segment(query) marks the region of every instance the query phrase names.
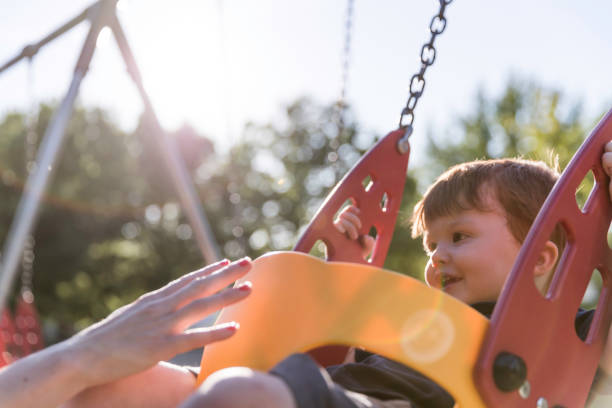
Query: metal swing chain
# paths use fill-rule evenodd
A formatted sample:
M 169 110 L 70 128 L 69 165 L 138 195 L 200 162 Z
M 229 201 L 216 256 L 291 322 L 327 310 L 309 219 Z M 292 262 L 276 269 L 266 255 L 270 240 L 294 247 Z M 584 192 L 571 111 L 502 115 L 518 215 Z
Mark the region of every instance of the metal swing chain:
M 440 8 L 438 14 L 433 16 L 429 27 L 431 35 L 429 41 L 422 46 L 420 56 L 421 66 L 419 71 L 411 77 L 409 89 L 410 94 L 405 107 L 402 109 L 399 122 L 399 128 L 405 129 L 405 134 L 398 144 L 398 149 L 403 153 L 409 150 L 408 139 L 413 132 L 414 111 L 419 99 L 422 95 L 425 87 L 425 74 L 428 68 L 434 63 L 436 55 L 436 50 L 434 44 L 436 37 L 442 33 L 445 29 L 447 20 L 444 14 L 446 7 L 454 0 L 439 0 Z
M 344 45 L 342 57 L 341 85 L 339 98 L 336 104 L 336 111 L 338 127 L 338 135 L 341 136 L 344 130 L 345 125 L 344 120 L 344 112 L 346 105 L 345 101 L 349 70 L 350 60 L 350 53 L 352 38 L 352 29 L 354 9 L 354 0 L 347 0 L 347 6 L 345 24 L 345 30 Z
M 353 26 L 353 22 L 354 6 L 355 0 L 347 0 L 346 13 L 344 28 L 344 47 L 342 51 L 342 67 L 340 83 L 340 94 L 336 102 L 332 116 L 332 121 L 336 123 L 338 131 L 336 138 L 330 142 L 330 146 L 336 149 L 338 148 L 340 139 L 341 138 L 345 128 L 344 117 L 344 112 L 346 108 L 346 104 L 345 102 L 350 62 L 351 45 Z
M 24 148 L 25 175 L 28 176 L 35 170 L 36 164 L 35 159 L 38 136 L 35 129 L 36 125 L 35 119 L 37 111 L 34 101 L 33 88 L 34 73 L 32 57 L 28 57 L 28 84 L 30 104 L 30 112 L 28 120 Z M 27 303 L 32 303 L 33 299 L 32 287 L 33 283 L 33 265 L 35 256 L 34 252 L 35 240 L 31 232 L 24 244 L 21 266 L 22 270 L 21 279 L 21 296 Z

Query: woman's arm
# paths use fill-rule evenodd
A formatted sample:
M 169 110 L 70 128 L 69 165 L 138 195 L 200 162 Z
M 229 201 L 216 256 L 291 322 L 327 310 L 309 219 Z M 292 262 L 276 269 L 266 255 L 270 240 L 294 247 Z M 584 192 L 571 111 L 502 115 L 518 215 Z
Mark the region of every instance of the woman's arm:
M 76 394 L 90 385 L 88 381 L 87 372 L 77 351 L 72 349 L 71 345 L 67 342 L 62 342 L 6 366 L 0 370 L 0 406 L 13 407 L 57 406 L 62 402 Z
M 191 380 L 182 370 L 163 365 L 157 365 L 159 361 L 166 360 L 177 354 L 228 338 L 237 331 L 237 325 L 231 324 L 208 328 L 184 330 L 195 322 L 227 305 L 240 301 L 250 294 L 250 283 L 232 288 L 226 287 L 246 274 L 250 268 L 250 259 L 244 259 L 233 263 L 221 262 L 184 276 L 160 289 L 142 296 L 134 302 L 115 311 L 105 319 L 63 342 L 26 357 L 0 370 L 0 405 L 13 408 L 26 407 L 55 407 L 91 387 L 109 391 L 132 393 L 135 389 L 154 404 L 157 395 L 178 391 Z M 94 389 L 78 396 L 75 402 L 84 401 L 81 397 L 96 395 Z M 147 387 L 151 392 L 141 391 L 134 386 Z M 164 376 L 167 381 L 155 382 Z M 121 394 L 112 397 L 122 398 Z
M 193 373 L 184 368 L 169 363 L 161 362 L 153 367 L 144 371 L 118 380 L 110 383 L 88 388 L 74 397 L 61 408 L 67 408 L 86 407 L 90 408 L 115 407 L 142 407 L 153 408 L 176 407 L 196 390 L 196 379 Z

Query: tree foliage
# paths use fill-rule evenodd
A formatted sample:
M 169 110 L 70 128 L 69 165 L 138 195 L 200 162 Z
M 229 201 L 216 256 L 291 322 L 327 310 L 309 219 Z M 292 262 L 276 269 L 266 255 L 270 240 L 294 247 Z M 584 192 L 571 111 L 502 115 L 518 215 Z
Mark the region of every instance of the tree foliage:
M 105 316 L 114 309 L 202 264 L 202 260 L 180 206 L 157 143 L 153 140 L 145 116 L 133 132 L 121 131 L 104 110 L 79 108 L 74 112 L 67 131 L 65 145 L 43 204 L 35 232 L 34 291 L 49 341 L 56 341 Z M 344 130 L 339 134 L 333 107 L 321 106 L 303 98 L 287 107 L 282 121 L 268 124 L 247 124 L 240 140 L 227 154 L 218 154 L 210 141 L 187 126 L 172 134 L 193 177 L 216 239 L 224 255 L 233 259 L 246 255 L 256 257 L 268 251 L 290 249 L 328 192 L 374 142 L 376 137 L 361 131 L 349 109 L 346 114 Z M 416 173 L 420 182 L 428 181 L 452 164 L 478 158 L 512 155 L 545 158 L 553 148 L 564 166 L 586 134 L 580 105 L 565 106 L 561 92 L 518 81 L 511 81 L 501 97 L 491 98 L 479 93 L 475 111 L 460 120 L 451 139 L 431 134 L 428 157 L 421 168 L 411 171 L 407 178 L 401 213 L 385 266 L 389 269 L 421 277 L 425 259 L 420 242 L 411 238 L 407 224 L 411 209 L 418 198 Z M 24 140 L 29 129 L 43 135 L 52 113 L 51 106 L 42 105 L 35 120 L 17 112 L 6 115 L 0 122 L 0 217 L 0 238 L 4 241 L 25 181 Z
M 474 112 L 462 117 L 450 137 L 430 134 L 428 138 L 429 146 L 428 153 L 430 164 L 434 165 L 435 173 L 439 173 L 453 164 L 479 159 L 507 157 L 522 157 L 547 161 L 554 156 L 558 156 L 560 166 L 565 167 L 586 136 L 587 132 L 592 126 L 583 116 L 581 104 L 567 101 L 560 90 L 547 88 L 533 83 L 514 78 L 510 80 L 500 97 L 489 97 L 482 90 L 478 93 Z
M 80 108 L 73 114 L 66 133 L 65 144 L 43 203 L 35 232 L 34 291 L 49 341 L 63 338 L 105 316 L 114 309 L 202 264 L 191 230 L 182 212 L 159 147 L 151 137 L 148 119 L 144 116 L 134 132 L 121 132 L 106 113 L 98 109 L 87 110 Z M 303 98 L 288 106 L 282 124 L 248 124 L 240 141 L 227 155 L 218 155 L 209 141 L 186 126 L 172 134 L 192 175 L 216 239 L 224 256 L 234 259 L 247 255 L 255 258 L 267 251 L 291 249 L 303 227 L 307 224 L 327 193 L 374 141 L 375 136 L 359 133 L 349 110 L 346 114 L 344 130 L 338 135 L 334 107 L 321 107 Z M 24 141 L 33 120 L 20 113 L 11 113 L 0 124 L 1 195 L 6 199 L 0 205 L 0 215 L 3 219 L 0 235 L 5 240 L 25 180 Z M 35 121 L 36 134 L 42 135 L 52 113 L 52 108 L 43 104 Z

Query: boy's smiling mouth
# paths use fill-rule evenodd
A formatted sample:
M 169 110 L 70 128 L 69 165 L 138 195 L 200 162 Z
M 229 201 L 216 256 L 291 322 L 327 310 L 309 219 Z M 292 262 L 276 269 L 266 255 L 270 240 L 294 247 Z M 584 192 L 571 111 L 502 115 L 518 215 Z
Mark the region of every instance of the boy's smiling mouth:
M 441 277 L 441 286 L 443 290 L 444 290 L 450 286 L 462 280 L 462 278 L 456 276 L 445 274 L 443 273 Z

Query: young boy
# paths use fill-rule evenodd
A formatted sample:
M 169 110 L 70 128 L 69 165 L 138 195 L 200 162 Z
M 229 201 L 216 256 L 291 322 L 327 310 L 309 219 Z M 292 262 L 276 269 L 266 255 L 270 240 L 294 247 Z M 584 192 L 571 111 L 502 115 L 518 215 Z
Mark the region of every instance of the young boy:
M 468 162 L 451 168 L 437 179 L 414 209 L 412 220 L 413 237 L 421 236 L 429 258 L 425 272 L 425 279 L 428 284 L 474 307 L 486 316 L 490 315 L 527 233 L 541 206 L 558 178 L 557 174 L 542 163 L 517 159 Z M 229 368 L 212 374 L 194 395 L 184 403 L 184 407 L 325 407 L 453 407 L 454 401 L 448 393 L 430 380 L 409 368 L 380 356 L 357 350 L 353 362 L 323 369 L 303 353 L 289 356 L 268 373 L 256 372 L 246 368 Z M 534 271 L 534 283 L 542 293 L 546 292 L 564 243 L 563 231 L 556 231 L 543 248 Z M 351 239 L 358 239 L 359 208 L 347 207 L 335 222 L 336 227 Z M 600 366 L 606 374 L 612 374 L 612 338 L 611 334 Z M 585 337 L 593 314 L 580 314 L 575 322 L 578 335 Z M 602 163 L 608 175 L 612 175 L 612 141 L 606 147 Z M 371 251 L 374 240 L 363 240 L 365 255 Z

